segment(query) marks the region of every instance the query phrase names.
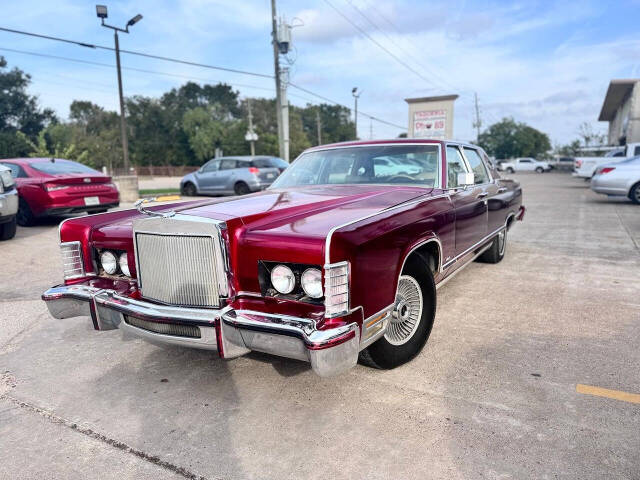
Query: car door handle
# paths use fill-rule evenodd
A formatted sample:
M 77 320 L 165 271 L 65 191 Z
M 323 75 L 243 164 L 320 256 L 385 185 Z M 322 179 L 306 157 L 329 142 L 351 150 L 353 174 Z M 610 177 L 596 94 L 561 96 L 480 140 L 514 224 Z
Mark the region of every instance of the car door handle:
M 500 187 L 497 191 L 498 194 L 503 193 L 507 191 L 507 188 L 505 187 Z
M 476 198 L 479 199 L 480 199 L 484 198 L 488 196 L 488 193 L 487 192 L 483 192 L 479 194 L 478 194 Z

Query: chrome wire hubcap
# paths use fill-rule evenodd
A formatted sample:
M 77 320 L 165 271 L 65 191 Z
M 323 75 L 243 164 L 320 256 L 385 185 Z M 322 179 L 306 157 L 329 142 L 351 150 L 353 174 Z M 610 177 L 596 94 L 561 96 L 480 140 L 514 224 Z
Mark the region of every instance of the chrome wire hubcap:
M 423 307 L 423 299 L 421 290 L 417 281 L 411 276 L 403 275 L 400 278 L 396 300 L 389 324 L 385 333 L 385 339 L 390 343 L 394 345 L 402 345 L 409 341 L 415 333 L 420 323 Z
M 498 235 L 498 247 L 499 255 L 503 255 L 505 251 L 506 245 L 506 230 L 502 230 Z

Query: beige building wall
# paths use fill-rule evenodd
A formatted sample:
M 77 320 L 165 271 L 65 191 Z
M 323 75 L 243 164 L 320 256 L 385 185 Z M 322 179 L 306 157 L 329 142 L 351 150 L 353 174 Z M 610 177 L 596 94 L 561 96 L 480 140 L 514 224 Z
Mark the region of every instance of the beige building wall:
M 630 79 L 628 80 L 612 80 L 610 84 L 600 114 L 599 121 L 609 121 L 608 136 L 608 143 L 611 145 L 618 145 L 622 142 L 631 143 L 640 142 L 640 79 Z
M 453 138 L 454 126 L 454 103 L 459 95 L 448 95 L 444 96 L 413 98 L 404 99 L 408 104 L 409 109 L 408 116 L 408 138 L 435 139 L 441 140 Z

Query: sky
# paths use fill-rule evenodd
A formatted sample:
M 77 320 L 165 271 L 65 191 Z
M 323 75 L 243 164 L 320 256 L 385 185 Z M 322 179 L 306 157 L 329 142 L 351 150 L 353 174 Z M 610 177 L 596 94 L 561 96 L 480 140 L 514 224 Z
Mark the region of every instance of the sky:
M 346 105 L 353 106 L 352 88 L 357 86 L 361 92 L 358 109 L 404 129 L 359 117 L 359 138 L 393 138 L 408 128 L 408 109 L 404 98 L 451 94 L 461 95 L 455 104 L 454 138 L 474 141 L 474 93 L 478 98 L 483 129 L 507 116 L 526 123 L 548 134 L 554 145 L 567 143 L 577 137 L 580 123 L 589 122 L 596 131 L 606 132 L 607 124 L 596 121 L 611 78 L 640 78 L 640 0 L 596 1 L 505 1 L 312 0 L 308 1 L 278 0 L 278 11 L 292 26 L 292 51 L 287 58 L 292 83 Z M 273 75 L 270 2 L 266 0 L 143 0 L 134 2 L 106 0 L 110 23 L 122 26 L 138 12 L 145 17 L 119 38 L 121 48 L 269 75 Z M 118 103 L 114 53 L 0 31 L 0 53 L 12 67 L 19 67 L 33 76 L 29 92 L 38 96 L 40 104 L 54 109 L 61 118 L 66 118 L 71 100 L 89 100 L 116 111 Z M 93 2 L 74 0 L 3 0 L 0 26 L 113 47 L 112 31 L 101 27 Z M 274 97 L 275 87 L 272 79 L 200 68 L 122 54 L 124 95 L 157 96 L 190 80 L 202 83 L 228 82 L 244 97 Z M 290 102 L 300 106 L 322 100 L 291 88 Z M 75 62 L 68 59 L 94 62 L 102 65 Z

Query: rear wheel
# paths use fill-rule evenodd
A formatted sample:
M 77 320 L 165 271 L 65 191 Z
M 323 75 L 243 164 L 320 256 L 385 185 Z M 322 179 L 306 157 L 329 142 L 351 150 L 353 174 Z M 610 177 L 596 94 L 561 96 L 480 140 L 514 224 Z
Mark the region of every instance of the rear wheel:
M 237 182 L 234 187 L 234 191 L 236 195 L 245 195 L 250 193 L 250 190 L 248 185 L 244 182 Z
M 507 173 L 511 174 L 515 173 L 515 170 L 511 167 L 509 167 L 506 169 Z
M 3 224 L 0 224 L 0 240 L 7 240 L 11 239 L 15 236 L 16 232 L 16 228 L 17 222 L 15 215 L 12 220 Z
M 540 167 L 536 167 L 535 171 L 538 173 L 542 173 L 544 172 L 544 168 Z
M 640 182 L 639 182 L 633 186 L 630 190 L 629 197 L 633 203 L 638 204 L 640 204 Z
M 360 353 L 360 362 L 375 368 L 390 369 L 401 365 L 413 359 L 422 349 L 428 340 L 433 324 L 436 305 L 436 291 L 432 273 L 427 263 L 417 256 L 412 261 L 407 262 L 399 280 L 395 302 L 385 335 Z
M 507 229 L 505 228 L 499 232 L 493 241 L 491 245 L 482 255 L 478 257 L 478 261 L 486 263 L 490 263 L 495 264 L 500 262 L 504 257 L 506 252 L 507 236 Z
M 33 225 L 35 221 L 35 217 L 32 212 L 28 204 L 24 199 L 20 198 L 19 201 L 19 208 L 16 216 L 18 225 L 23 226 L 29 226 Z
M 190 182 L 187 182 L 182 188 L 182 194 L 186 196 L 196 196 L 197 194 L 197 190 L 194 184 Z

